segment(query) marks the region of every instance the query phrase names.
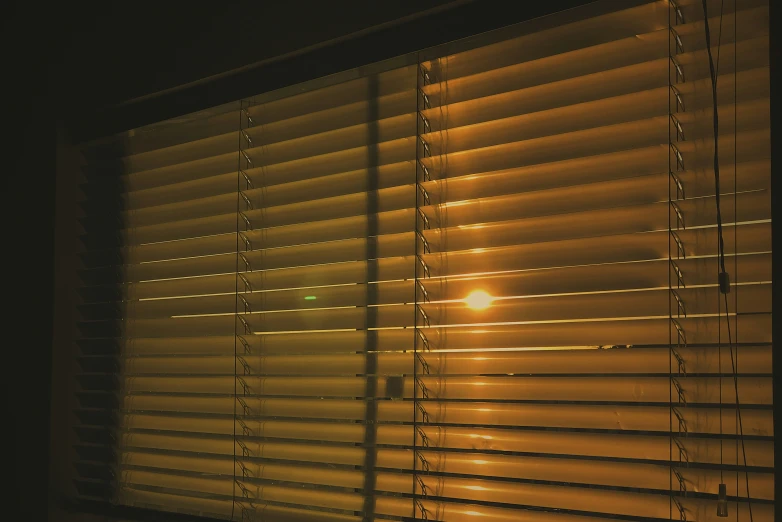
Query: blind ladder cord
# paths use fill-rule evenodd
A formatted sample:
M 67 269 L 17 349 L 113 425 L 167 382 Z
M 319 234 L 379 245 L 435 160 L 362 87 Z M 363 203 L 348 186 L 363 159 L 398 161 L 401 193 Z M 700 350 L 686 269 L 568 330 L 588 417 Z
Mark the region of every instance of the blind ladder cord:
M 737 370 L 733 353 L 727 295 L 730 291 L 730 278 L 725 268 L 724 255 L 724 244 L 720 203 L 719 167 L 718 148 L 718 115 L 717 92 L 717 79 L 714 62 L 711 50 L 711 43 L 707 4 L 707 0 L 702 0 L 704 15 L 706 46 L 708 56 L 713 100 L 714 159 L 715 195 L 718 234 L 719 288 L 724 297 L 728 337 L 737 413 L 739 424 L 739 431 L 745 470 L 745 481 L 750 521 L 753 522 L 753 515 L 748 476 L 746 469 L 747 463 L 742 421 L 737 381 Z M 719 493 L 718 516 L 727 517 L 727 511 L 720 510 L 722 502 L 727 508 L 726 485 L 722 482 L 719 487 Z M 717 44 L 718 54 L 720 47 L 720 40 Z M 722 8 L 719 19 L 722 23 Z M 738 174 L 734 169 L 734 177 Z M 720 376 L 723 371 L 719 367 Z M 737 489 L 736 494 L 738 499 L 739 493 Z M 717 350 L 722 350 L 720 345 Z M 736 47 L 734 54 L 738 52 Z M 734 165 L 737 158 L 734 157 Z M 733 44 L 737 46 L 738 41 Z M 738 73 L 735 69 L 734 75 Z M 734 125 L 738 122 L 734 121 Z

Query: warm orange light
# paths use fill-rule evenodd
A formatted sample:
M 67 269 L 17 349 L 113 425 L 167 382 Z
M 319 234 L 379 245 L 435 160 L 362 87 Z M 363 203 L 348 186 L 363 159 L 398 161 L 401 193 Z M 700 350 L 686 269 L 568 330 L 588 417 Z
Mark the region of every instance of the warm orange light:
M 494 299 L 491 295 L 486 292 L 481 290 L 477 290 L 469 294 L 464 300 L 468 307 L 475 310 L 483 310 L 489 307 L 492 303 Z

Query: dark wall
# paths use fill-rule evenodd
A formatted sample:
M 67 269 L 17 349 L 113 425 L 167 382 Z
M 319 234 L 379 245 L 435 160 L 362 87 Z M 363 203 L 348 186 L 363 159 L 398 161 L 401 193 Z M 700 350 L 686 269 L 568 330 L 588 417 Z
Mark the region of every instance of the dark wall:
M 780 78 L 780 36 L 777 27 L 781 11 L 779 2 L 769 1 L 770 17 L 770 70 L 771 92 L 780 92 L 775 89 L 782 89 L 782 82 Z M 772 217 L 774 213 L 773 208 L 782 209 L 782 170 L 780 159 L 782 152 L 782 136 L 778 125 L 771 124 L 771 158 L 772 164 L 771 181 Z M 772 273 L 774 277 L 772 284 L 772 312 L 777 319 L 772 324 L 772 339 L 782 339 L 782 322 L 779 318 L 782 313 L 782 286 L 779 282 L 779 274 L 782 274 L 782 255 L 773 255 Z M 772 352 L 772 362 L 774 413 L 774 434 L 782 434 L 782 414 L 779 409 L 782 404 L 782 379 L 782 350 L 775 348 Z M 775 489 L 776 509 L 779 514 L 779 499 L 782 499 L 782 480 L 779 475 L 782 470 L 782 448 L 780 444 L 782 436 L 776 436 L 774 445 Z M 771 121 L 782 121 L 782 113 L 779 96 L 772 96 L 770 98 Z M 772 226 L 772 251 L 779 253 L 782 243 L 782 226 Z M 771 218 L 779 221 L 780 213 L 778 209 L 777 218 Z
M 12 485 L 3 489 L 3 515 L 13 517 L 18 509 L 20 520 L 42 520 L 46 513 L 48 443 L 49 383 L 51 364 L 52 278 L 54 179 L 54 116 L 43 108 L 46 100 L 48 73 L 43 43 L 33 43 L 36 33 L 29 33 L 32 24 L 21 24 L 13 6 L 4 6 L 0 12 L 0 63 L 3 88 L 3 168 L 0 177 L 0 203 L 3 237 L 1 250 L 4 304 L 2 358 L 5 409 L 2 424 L 4 439 L 2 460 L 7 463 L 4 483 Z M 38 30 L 44 32 L 51 26 L 43 19 Z

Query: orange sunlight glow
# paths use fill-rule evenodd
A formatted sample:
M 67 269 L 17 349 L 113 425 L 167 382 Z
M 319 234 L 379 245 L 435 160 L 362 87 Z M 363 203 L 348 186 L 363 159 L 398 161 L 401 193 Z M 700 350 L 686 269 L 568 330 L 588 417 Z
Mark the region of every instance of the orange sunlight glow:
M 464 300 L 464 301 L 470 309 L 477 310 L 483 310 L 489 307 L 492 303 L 494 299 L 491 295 L 486 292 L 482 290 L 477 290 L 470 293 Z

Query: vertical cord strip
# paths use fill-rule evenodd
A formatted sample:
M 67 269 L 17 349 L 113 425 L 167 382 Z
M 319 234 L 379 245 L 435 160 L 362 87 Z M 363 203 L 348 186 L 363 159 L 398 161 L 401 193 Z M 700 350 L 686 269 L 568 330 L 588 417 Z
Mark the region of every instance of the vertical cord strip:
M 238 305 L 239 281 L 239 247 L 240 225 L 240 203 L 241 181 L 241 161 L 242 137 L 241 133 L 242 127 L 242 102 L 240 102 L 237 163 L 236 224 L 235 282 L 235 311 L 234 352 L 234 380 L 233 415 L 232 419 L 233 429 L 233 466 L 232 489 L 232 501 L 231 520 L 234 519 L 236 504 L 236 484 L 237 480 L 236 471 L 236 447 L 237 443 L 236 432 L 237 413 L 236 408 L 236 404 L 238 400 L 237 389 L 237 343 L 236 320 L 239 310 Z
M 415 207 L 415 231 L 414 235 L 415 249 L 414 269 L 413 346 L 413 435 L 412 489 L 412 520 L 418 519 L 417 513 L 418 491 L 417 477 L 418 471 L 418 432 L 419 428 L 418 421 L 418 346 L 418 282 L 420 246 L 419 234 L 421 233 L 419 226 L 419 182 L 420 142 L 421 134 L 419 117 L 422 92 L 422 77 L 421 73 L 422 67 L 419 52 L 416 62 L 416 101 L 415 112 L 416 116 L 415 157 L 414 173 L 416 186 L 414 203 Z
M 735 328 L 736 344 L 737 348 L 736 353 L 736 374 L 738 371 L 738 300 L 737 296 L 738 290 L 738 267 L 737 262 L 738 256 L 737 217 L 737 180 L 738 176 L 737 165 L 737 141 L 738 125 L 737 116 L 738 88 L 737 83 L 738 69 L 737 65 L 738 45 L 737 31 L 738 21 L 738 0 L 734 0 L 734 70 L 734 172 L 734 262 L 735 292 L 734 296 L 735 300 Z M 738 522 L 739 504 L 739 478 L 740 472 L 738 471 L 739 455 L 739 440 L 737 437 L 735 446 L 737 467 L 736 480 L 736 520 Z M 740 424 L 738 394 L 736 397 L 736 426 Z M 732 344 L 729 348 L 732 361 L 733 359 Z M 747 496 L 749 501 L 749 489 L 747 486 Z
M 667 121 L 668 129 L 668 176 L 667 180 L 668 186 L 668 206 L 667 211 L 669 236 L 668 237 L 668 283 L 669 293 L 668 297 L 669 311 L 669 517 L 673 520 L 673 422 L 672 418 L 673 396 L 672 370 L 673 360 L 672 348 L 673 338 L 673 323 L 672 306 L 670 293 L 672 289 L 671 266 L 672 261 L 671 242 L 671 203 L 672 199 L 670 174 L 672 170 L 671 153 L 671 126 L 670 119 L 672 115 L 670 90 L 672 85 L 671 74 L 671 62 L 672 51 L 671 44 L 672 34 L 671 11 L 673 3 L 669 3 L 668 18 L 668 84 L 669 88 L 668 99 L 668 107 L 669 117 Z

